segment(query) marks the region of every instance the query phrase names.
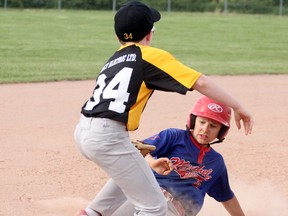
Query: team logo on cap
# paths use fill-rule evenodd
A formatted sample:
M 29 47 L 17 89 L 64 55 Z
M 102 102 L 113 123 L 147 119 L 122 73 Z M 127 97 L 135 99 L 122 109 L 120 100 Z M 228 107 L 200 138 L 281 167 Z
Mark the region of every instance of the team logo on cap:
M 127 40 L 131 39 L 132 41 L 133 38 L 132 33 L 124 33 L 124 39 Z
M 209 105 L 208 103 L 208 108 L 212 111 L 218 113 L 219 113 L 223 112 L 223 108 L 219 105 L 215 103 L 210 103 Z

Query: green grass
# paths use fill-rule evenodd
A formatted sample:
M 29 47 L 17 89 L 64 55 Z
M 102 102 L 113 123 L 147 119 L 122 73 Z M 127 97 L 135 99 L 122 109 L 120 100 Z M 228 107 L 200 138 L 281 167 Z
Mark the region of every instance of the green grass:
M 165 44 L 161 43 L 161 47 L 165 46 L 186 64 L 199 70 L 209 74 L 239 74 L 288 73 L 288 19 L 274 16 L 228 15 L 229 16 L 206 14 L 188 14 L 182 14 L 181 20 L 176 21 L 171 17 L 167 17 L 165 21 L 170 24 L 170 29 L 165 32 L 162 36 L 167 38 Z M 168 38 L 173 28 L 178 30 L 174 32 L 172 37 Z M 177 38 L 180 39 L 178 44 Z
M 113 19 L 114 13 L 110 11 L 79 11 L 35 10 L 6 10 L 0 9 L 0 83 L 49 81 L 64 80 L 94 79 L 106 60 L 119 46 L 114 34 L 113 25 Z M 173 54 L 184 63 L 206 74 L 261 74 L 265 73 L 278 74 L 288 73 L 288 17 L 249 15 L 229 15 L 190 13 L 162 13 L 162 20 L 156 26 L 153 46 L 165 49 Z

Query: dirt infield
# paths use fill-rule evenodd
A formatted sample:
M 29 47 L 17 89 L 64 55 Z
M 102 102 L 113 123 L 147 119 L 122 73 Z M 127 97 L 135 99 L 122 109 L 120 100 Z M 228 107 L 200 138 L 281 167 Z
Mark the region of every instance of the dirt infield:
M 108 178 L 104 172 L 82 157 L 74 145 L 73 133 L 79 117 L 80 108 L 91 93 L 94 85 L 94 80 L 88 81 L 0 85 L 0 143 L 1 147 L 0 156 L 0 216 L 20 215 L 55 216 L 72 216 L 76 210 L 83 207 L 90 201 Z M 262 75 L 260 76 L 211 76 L 215 81 L 228 89 L 248 107 L 254 115 L 255 123 L 253 134 L 245 137 L 243 130 L 237 131 L 233 120 L 231 129 L 226 140 L 223 144 L 215 146 L 216 150 L 223 154 L 228 168 L 232 187 L 248 216 L 283 216 L 288 214 L 288 137 L 287 133 L 288 123 L 288 75 Z M 155 92 L 148 104 L 141 120 L 141 125 L 137 131 L 131 133 L 131 138 L 144 138 L 168 127 L 177 127 L 184 128 L 187 114 L 195 99 L 200 95 L 196 92 L 191 92 L 186 96 L 170 93 Z M 208 198 L 200 215 L 205 216 L 217 216 L 228 215 L 222 211 L 222 205 Z

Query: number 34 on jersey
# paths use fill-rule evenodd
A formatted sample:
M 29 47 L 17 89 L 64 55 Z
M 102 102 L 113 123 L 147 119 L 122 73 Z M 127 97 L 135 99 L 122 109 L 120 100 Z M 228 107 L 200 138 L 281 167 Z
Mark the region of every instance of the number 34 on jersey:
M 94 91 L 93 96 L 94 101 L 90 99 L 84 108 L 86 110 L 92 110 L 99 103 L 101 99 L 106 100 L 111 100 L 109 106 L 108 110 L 114 111 L 118 113 L 122 113 L 124 112 L 126 107 L 125 102 L 127 102 L 130 94 L 127 92 L 131 77 L 133 69 L 131 68 L 125 67 L 117 73 L 109 83 L 106 82 L 106 75 L 104 74 L 99 75 L 99 76 L 97 80 L 97 85 Z

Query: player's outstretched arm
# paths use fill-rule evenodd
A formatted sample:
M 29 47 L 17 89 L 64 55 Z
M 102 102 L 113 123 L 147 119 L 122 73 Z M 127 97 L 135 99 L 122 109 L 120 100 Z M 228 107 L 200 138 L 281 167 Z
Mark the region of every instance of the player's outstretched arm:
M 234 117 L 236 125 L 238 129 L 241 129 L 241 121 L 243 125 L 246 135 L 253 133 L 252 132 L 254 122 L 252 116 L 249 111 L 240 104 L 241 103 L 220 86 L 213 81 L 205 75 L 201 75 L 194 85 L 192 87 L 193 89 L 210 98 L 223 103 L 232 108 L 234 112 Z
M 239 107 L 241 108 L 234 108 L 234 117 L 236 124 L 237 128 L 240 129 L 241 127 L 241 121 L 242 121 L 245 131 L 246 136 L 247 135 L 252 133 L 253 126 L 254 122 L 252 117 L 248 110 L 247 110 L 243 107 Z
M 235 195 L 233 198 L 227 201 L 223 202 L 222 203 L 222 204 L 227 211 L 231 216 L 245 216 L 245 215 Z

